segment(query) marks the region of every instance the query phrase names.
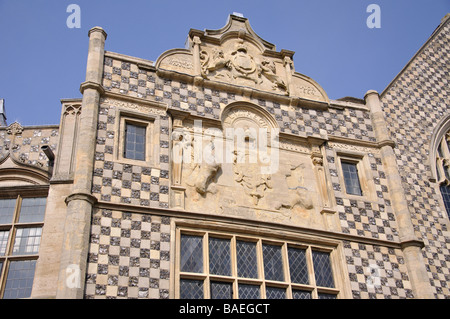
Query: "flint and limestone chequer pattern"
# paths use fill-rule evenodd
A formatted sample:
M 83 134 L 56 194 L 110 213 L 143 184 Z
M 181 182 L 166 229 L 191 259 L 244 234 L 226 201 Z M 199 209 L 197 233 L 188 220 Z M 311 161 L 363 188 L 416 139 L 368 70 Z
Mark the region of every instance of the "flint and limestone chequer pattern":
M 382 99 L 384 110 L 392 138 L 397 144 L 395 151 L 405 193 L 415 230 L 417 236 L 423 240 L 425 244 L 423 255 L 429 274 L 430 282 L 434 289 L 436 298 L 448 298 L 450 294 L 450 275 L 449 271 L 450 261 L 450 254 L 449 245 L 450 241 L 449 224 L 439 191 L 439 185 L 429 180 L 430 174 L 430 161 L 429 154 L 432 132 L 439 120 L 448 115 L 450 104 L 449 75 L 449 68 L 448 61 L 450 53 L 450 26 L 448 18 L 442 29 L 423 49 L 383 94 Z
M 114 158 L 114 147 L 118 147 L 117 142 L 115 146 L 115 135 L 120 133 L 115 131 L 116 121 L 120 121 L 117 107 L 106 102 L 101 104 L 98 127 L 92 193 L 103 201 L 115 203 L 120 203 L 150 207 L 168 208 L 169 196 L 169 146 L 168 141 L 169 137 L 169 120 L 167 115 L 159 116 L 160 128 L 160 146 L 159 157 L 153 167 L 148 167 L 144 161 L 142 164 L 134 164 L 124 163 L 119 160 Z
M 352 292 L 352 297 L 356 299 L 397 299 L 414 298 L 410 283 L 408 278 L 406 266 L 402 254 L 401 250 L 379 246 L 354 243 L 345 241 L 344 244 L 344 252 L 348 267 L 350 281 Z
M 154 72 L 141 69 L 134 63 L 121 61 L 110 57 L 105 57 L 103 85 L 106 91 L 149 100 L 166 103 L 170 108 L 188 111 L 195 115 L 218 120 L 221 110 L 231 102 L 240 101 L 248 101 L 256 104 L 264 108 L 274 117 L 278 124 L 281 132 L 302 136 L 319 136 L 328 134 L 337 136 L 370 141 L 375 141 L 373 129 L 368 111 L 356 109 L 343 109 L 331 108 L 327 111 L 293 107 L 265 99 L 253 98 L 249 99 L 238 94 L 202 87 L 194 89 L 193 85 L 179 81 L 159 78 Z
M 92 220 L 90 246 L 88 258 L 88 266 L 85 297 L 89 299 L 99 298 L 157 299 L 167 299 L 169 295 L 170 255 L 170 219 L 166 217 L 98 209 L 94 214 Z
M 348 234 L 397 242 L 399 241 L 396 219 L 392 209 L 388 190 L 386 177 L 380 157 L 375 153 L 368 153 L 368 156 L 371 168 L 371 172 L 375 186 L 376 197 L 376 201 L 370 200 L 366 197 L 362 196 L 353 196 L 349 198 L 340 182 L 336 158 L 332 147 L 326 146 L 327 159 L 330 170 L 331 181 L 336 200 L 337 209 L 341 225 L 342 232 Z
M 45 169 L 48 169 L 49 165 L 48 158 L 40 148 L 44 145 L 48 145 L 55 154 L 56 152 L 59 136 L 59 130 L 57 126 L 49 127 L 45 127 L 43 126 L 34 128 L 30 127 L 26 127 L 19 133 L 14 135 L 14 137 L 5 130 L 0 130 L 0 159 L 7 155 L 8 151 L 12 151 L 14 158 L 23 163 Z

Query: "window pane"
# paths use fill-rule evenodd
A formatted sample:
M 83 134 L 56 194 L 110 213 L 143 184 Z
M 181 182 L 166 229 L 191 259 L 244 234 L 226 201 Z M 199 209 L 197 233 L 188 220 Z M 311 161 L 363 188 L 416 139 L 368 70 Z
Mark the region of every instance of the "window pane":
M 1 256 L 6 254 L 7 243 L 9 234 L 9 231 L 0 231 L 0 256 Z
M 260 299 L 260 287 L 255 285 L 243 284 L 239 284 L 239 299 Z
M 25 298 L 30 297 L 34 276 L 36 261 L 34 260 L 29 260 L 25 261 L 10 261 L 9 268 L 5 288 L 3 299 L 8 299 Z
M 15 240 L 13 250 L 13 255 L 18 255 L 37 254 L 39 250 L 39 246 L 41 237 L 41 233 L 42 229 L 40 228 L 20 228 L 16 230 Z
M 444 185 L 444 184 L 440 186 L 440 188 L 444 203 L 448 215 L 450 218 L 450 186 Z
M 145 143 L 146 127 L 129 124 L 126 124 L 125 150 L 125 157 L 127 158 L 139 160 L 145 160 Z
M 308 270 L 306 258 L 306 250 L 290 247 L 288 249 L 289 265 L 291 281 L 296 283 L 309 284 L 308 274 Z
M 240 241 L 236 242 L 237 266 L 238 276 L 246 278 L 257 278 L 258 276 L 257 262 L 256 243 L 250 242 Z
M 285 299 L 286 297 L 286 291 L 284 288 L 266 287 L 266 298 L 269 299 Z
M 319 299 L 336 299 L 337 297 L 337 296 L 333 294 L 319 293 L 318 295 Z
M 316 282 L 317 286 L 329 287 L 334 288 L 334 284 L 332 271 L 329 254 L 325 252 L 313 251 L 312 253 L 314 270 Z
M 211 282 L 211 287 L 210 285 L 211 293 L 211 299 L 232 299 L 232 285 L 231 283 L 219 282 Z
M 43 222 L 44 218 L 45 211 L 46 205 L 46 198 L 23 198 L 22 201 L 19 218 L 19 223 L 42 222 Z
M 16 200 L 17 199 L 1 199 L 0 202 L 0 224 L 7 224 L 12 223 L 12 219 L 13 217 Z
M 293 288 L 292 295 L 293 299 L 311 299 L 311 293 L 310 291 L 294 290 Z
M 358 166 L 354 163 L 342 162 L 342 168 L 344 176 L 346 190 L 348 194 L 358 195 L 362 195 L 358 174 L 357 167 Z
M 212 236 L 209 240 L 209 260 L 210 264 L 209 267 L 211 274 L 222 275 L 228 276 L 231 275 L 231 265 L 230 244 L 230 240 L 228 239 L 212 238 Z
M 204 298 L 203 287 L 203 281 L 197 280 L 189 280 L 184 279 L 180 280 L 180 298 L 183 299 L 202 299 Z
M 203 256 L 202 237 L 198 236 L 186 235 L 182 234 L 181 237 L 181 251 L 180 270 L 184 272 L 190 272 L 203 273 Z
M 269 245 L 265 244 L 263 247 L 263 251 L 264 271 L 265 279 L 269 280 L 284 281 L 283 264 L 282 259 L 281 246 Z

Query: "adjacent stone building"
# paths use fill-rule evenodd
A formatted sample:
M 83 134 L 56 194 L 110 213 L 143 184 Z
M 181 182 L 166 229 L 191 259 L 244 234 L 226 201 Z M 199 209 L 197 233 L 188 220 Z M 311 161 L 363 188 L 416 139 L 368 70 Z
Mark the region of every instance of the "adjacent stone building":
M 362 99 L 348 97 L 331 101 L 321 86 L 310 78 L 294 70 L 294 52 L 277 48 L 255 34 L 246 18 L 232 14 L 221 30 L 189 30 L 185 48 L 166 51 L 154 62 L 105 50 L 106 32 L 100 27 L 90 29 L 86 80 L 80 85 L 82 99 L 63 99 L 60 125 L 25 127 L 15 122 L 0 128 L 0 297 L 5 298 L 268 298 L 449 298 L 450 266 L 449 242 L 450 182 L 449 42 L 450 24 L 448 14 L 419 51 L 383 92 L 368 91 Z

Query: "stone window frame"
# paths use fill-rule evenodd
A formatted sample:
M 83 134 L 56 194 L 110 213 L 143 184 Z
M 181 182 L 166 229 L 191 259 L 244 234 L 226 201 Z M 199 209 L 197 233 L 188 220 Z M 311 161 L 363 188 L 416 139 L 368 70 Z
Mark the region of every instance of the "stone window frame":
M 447 115 L 440 121 L 434 130 L 431 141 L 430 148 L 430 164 L 431 170 L 430 175 L 430 181 L 435 183 L 437 187 L 437 191 L 436 192 L 440 194 L 442 201 L 442 207 L 447 214 L 447 218 L 450 219 L 450 203 L 445 200 L 447 196 L 443 192 L 443 187 L 447 188 L 447 194 L 450 187 L 450 115 Z
M 377 201 L 377 197 L 376 188 L 373 179 L 370 162 L 367 154 L 362 152 L 357 151 L 341 150 L 335 150 L 336 168 L 338 172 L 339 179 L 341 187 L 342 187 L 344 196 L 350 199 L 358 200 Z M 358 195 L 347 193 L 345 180 L 344 173 L 342 167 L 342 162 L 346 162 L 356 164 L 361 191 L 362 195 Z
M 18 229 L 33 228 L 40 228 L 41 230 L 40 239 L 42 239 L 42 232 L 44 229 L 45 212 L 42 221 L 34 222 L 19 222 L 19 217 L 23 198 L 48 198 L 48 187 L 44 187 L 20 187 L 16 188 L 16 187 L 5 189 L 3 193 L 6 196 L 1 196 L 0 200 L 9 199 L 15 199 L 15 205 L 11 223 L 0 224 L 0 231 L 9 231 L 4 254 L 0 255 L 0 261 L 1 265 L 0 270 L 0 299 L 4 299 L 4 294 L 8 277 L 8 273 L 11 262 L 20 261 L 37 261 L 39 258 L 39 252 L 28 254 L 14 254 L 13 250 Z M 35 272 L 36 270 L 36 264 L 35 266 Z
M 312 294 L 312 299 L 317 299 L 319 294 L 334 294 L 338 299 L 345 298 L 345 278 L 349 275 L 344 273 L 345 269 L 340 249 L 341 243 L 334 240 L 315 237 L 314 240 L 300 236 L 258 228 L 254 230 L 247 226 L 236 227 L 222 226 L 218 223 L 194 222 L 186 220 L 173 221 L 172 230 L 172 248 L 175 253 L 173 257 L 172 270 L 173 275 L 171 285 L 173 289 L 171 298 L 180 299 L 180 279 L 204 280 L 204 299 L 210 299 L 210 280 L 232 283 L 233 291 L 233 298 L 238 299 L 238 283 L 260 285 L 260 298 L 265 299 L 265 286 L 286 289 L 286 299 L 292 299 L 292 288 L 302 290 L 309 290 Z M 208 249 L 208 237 L 231 239 L 231 254 L 232 272 L 231 276 L 226 276 L 210 274 L 208 261 L 209 257 L 206 253 Z M 180 258 L 181 234 L 203 236 L 203 273 L 180 272 Z M 236 240 L 255 242 L 258 250 L 258 278 L 242 278 L 237 276 L 236 245 Z M 262 243 L 282 246 L 282 251 L 284 264 L 283 270 L 285 281 L 266 280 L 263 275 Z M 288 246 L 307 250 L 309 284 L 299 284 L 290 282 L 287 250 Z M 311 250 L 329 253 L 331 266 L 333 272 L 334 288 L 315 286 L 315 278 L 311 265 L 312 259 Z M 278 237 L 273 235 L 278 233 Z
M 137 113 L 123 109 L 118 109 L 118 121 L 116 121 L 116 126 L 115 130 L 117 133 L 115 136 L 114 159 L 122 163 L 126 164 L 144 166 L 154 166 L 158 163 L 159 155 L 159 123 L 157 115 Z M 126 132 L 125 132 L 127 123 L 138 126 L 142 126 L 146 128 L 145 141 L 145 160 L 126 158 L 124 153 L 125 147 Z

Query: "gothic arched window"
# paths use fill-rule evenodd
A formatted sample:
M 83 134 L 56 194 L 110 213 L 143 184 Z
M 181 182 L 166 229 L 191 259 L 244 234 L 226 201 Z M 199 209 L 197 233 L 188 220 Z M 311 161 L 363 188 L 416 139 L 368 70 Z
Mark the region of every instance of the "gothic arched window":
M 447 116 L 438 127 L 434 134 L 432 149 L 432 155 L 435 160 L 432 164 L 432 169 L 436 182 L 438 183 L 443 200 L 448 215 L 450 218 L 450 116 Z

